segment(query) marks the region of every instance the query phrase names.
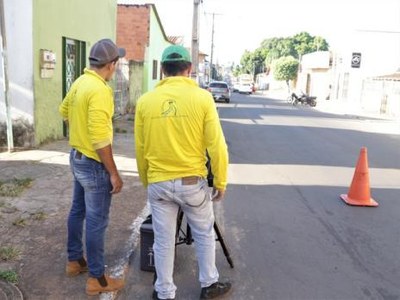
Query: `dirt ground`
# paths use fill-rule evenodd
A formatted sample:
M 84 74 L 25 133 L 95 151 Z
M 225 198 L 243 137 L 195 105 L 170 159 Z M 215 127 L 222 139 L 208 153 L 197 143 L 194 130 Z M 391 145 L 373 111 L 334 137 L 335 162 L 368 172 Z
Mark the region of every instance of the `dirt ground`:
M 28 178 L 32 180 L 29 186 L 17 197 L 0 196 L 0 248 L 6 248 L 11 249 L 17 254 L 15 258 L 5 260 L 0 258 L 0 272 L 9 270 L 14 271 L 19 275 L 17 286 L 21 291 L 25 299 L 87 299 L 85 292 L 86 275 L 71 278 L 65 277 L 66 249 L 66 221 L 71 201 L 72 189 L 72 176 L 68 165 L 69 147 L 67 140 L 61 140 L 44 145 L 38 149 L 11 153 L 0 153 L 0 181 L 4 182 L 14 178 L 20 180 Z M 129 245 L 132 232 L 132 224 L 146 205 L 146 193 L 138 178 L 134 156 L 133 125 L 132 117 L 127 116 L 114 122 L 114 142 L 113 149 L 117 165 L 124 181 L 124 187 L 121 193 L 113 197 L 109 224 L 106 237 L 106 264 L 110 268 L 120 264 L 133 245 Z

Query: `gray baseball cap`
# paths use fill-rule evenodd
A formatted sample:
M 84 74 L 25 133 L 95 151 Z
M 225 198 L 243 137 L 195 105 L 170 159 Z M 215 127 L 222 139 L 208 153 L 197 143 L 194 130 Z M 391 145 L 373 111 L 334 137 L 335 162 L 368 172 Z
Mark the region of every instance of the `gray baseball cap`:
M 112 40 L 108 39 L 102 39 L 97 42 L 92 46 L 89 57 L 90 64 L 96 66 L 107 64 L 117 58 L 125 57 L 126 52 L 124 48 L 118 48 Z

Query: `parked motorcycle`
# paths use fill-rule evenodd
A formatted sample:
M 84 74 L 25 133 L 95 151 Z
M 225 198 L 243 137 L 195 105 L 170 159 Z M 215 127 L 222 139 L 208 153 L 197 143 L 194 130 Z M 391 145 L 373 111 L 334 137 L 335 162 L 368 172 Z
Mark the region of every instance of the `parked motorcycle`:
M 296 105 L 299 103 L 303 104 L 304 105 L 310 105 L 311 107 L 315 107 L 317 103 L 316 99 L 317 97 L 308 95 L 303 92 L 301 92 L 300 96 L 298 96 L 293 92 L 290 97 L 292 105 Z

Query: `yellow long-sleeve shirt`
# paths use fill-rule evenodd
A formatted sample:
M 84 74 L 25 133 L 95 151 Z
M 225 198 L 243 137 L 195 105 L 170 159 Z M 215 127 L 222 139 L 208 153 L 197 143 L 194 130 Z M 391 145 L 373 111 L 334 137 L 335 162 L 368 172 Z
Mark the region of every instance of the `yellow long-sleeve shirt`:
M 95 149 L 100 149 L 108 145 L 112 144 L 113 135 L 112 118 L 114 111 L 114 103 L 112 90 L 105 80 L 94 71 L 85 69 L 83 74 L 74 82 L 59 108 L 59 112 L 65 120 L 68 120 L 69 128 L 69 142 L 71 146 L 81 152 L 86 156 L 101 162 L 100 158 Z
M 142 183 L 146 186 L 151 183 L 169 180 L 194 175 L 206 177 L 207 173 L 206 162 L 206 149 L 211 159 L 211 165 L 214 176 L 214 186 L 219 189 L 225 189 L 227 184 L 228 153 L 227 147 L 214 101 L 210 93 L 200 87 L 192 80 L 186 77 L 175 76 L 166 78 L 158 83 L 154 91 L 149 92 L 140 97 L 137 103 L 135 117 L 135 143 L 137 164 L 139 173 Z

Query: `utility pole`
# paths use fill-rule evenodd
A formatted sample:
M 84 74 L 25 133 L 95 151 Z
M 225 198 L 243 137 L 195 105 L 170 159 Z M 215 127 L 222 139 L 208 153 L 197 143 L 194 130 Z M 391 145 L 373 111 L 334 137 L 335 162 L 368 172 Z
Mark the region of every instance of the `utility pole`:
M 8 152 L 14 149 L 13 140 L 12 124 L 11 115 L 10 103 L 9 94 L 8 68 L 7 59 L 7 51 L 6 34 L 5 21 L 4 4 L 4 0 L 0 0 L 0 40 L 1 38 L 0 50 L 2 57 L 3 82 L 3 88 L 5 100 L 6 112 L 7 119 L 6 124 L 7 122 L 7 140 Z
M 220 15 L 222 14 L 212 13 L 212 29 L 211 42 L 211 46 L 210 63 L 210 70 L 211 74 L 210 75 L 211 79 L 215 79 L 213 77 L 214 72 L 213 71 L 213 66 L 214 48 L 215 46 L 214 41 L 215 25 L 214 27 L 215 21 L 215 17 L 216 15 Z
M 198 68 L 199 60 L 198 62 L 199 52 L 199 30 L 198 25 L 199 3 L 203 0 L 194 0 L 193 15 L 192 36 L 191 50 L 192 62 L 192 72 L 191 77 L 198 82 Z
M 213 78 L 213 59 L 214 43 L 214 25 L 215 13 L 213 13 L 212 16 L 212 30 L 211 47 L 210 64 L 210 73 L 211 81 Z

